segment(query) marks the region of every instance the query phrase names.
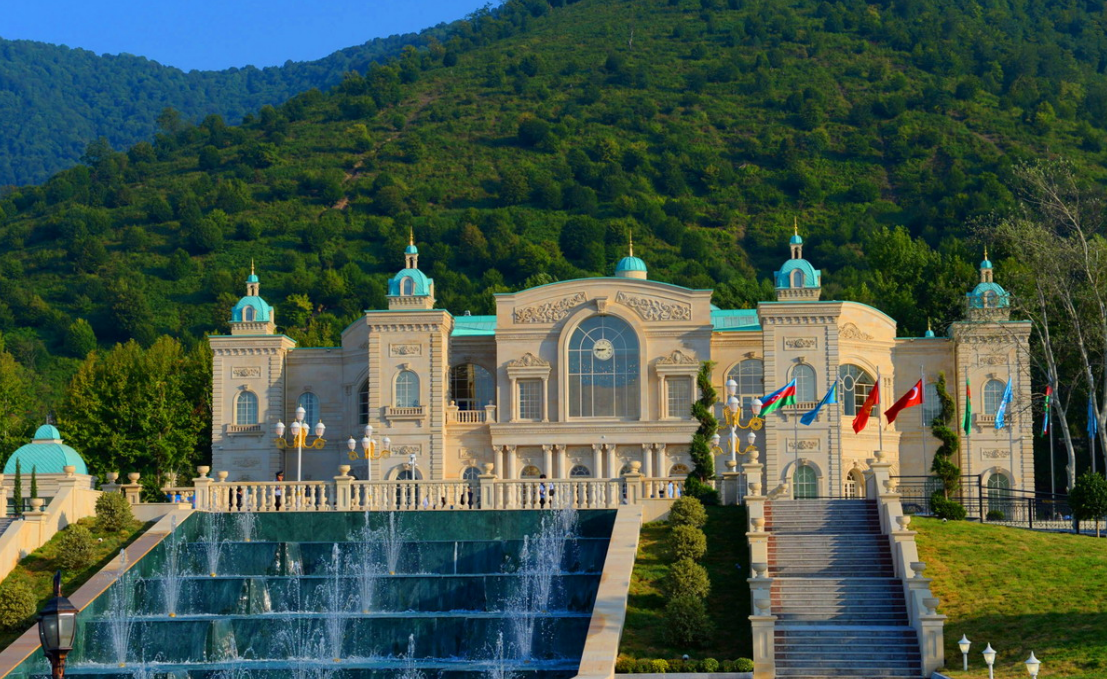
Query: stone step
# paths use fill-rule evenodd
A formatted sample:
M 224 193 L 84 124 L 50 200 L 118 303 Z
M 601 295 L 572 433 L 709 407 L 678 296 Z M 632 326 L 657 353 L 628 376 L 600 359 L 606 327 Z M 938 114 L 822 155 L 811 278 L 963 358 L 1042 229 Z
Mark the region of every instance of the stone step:
M 895 669 L 907 671 L 918 671 L 920 664 L 917 660 L 878 659 L 864 660 L 852 657 L 847 658 L 843 657 L 841 660 L 825 661 L 812 660 L 808 658 L 796 659 L 777 659 L 777 668 L 805 668 L 811 670 L 830 670 L 849 669 L 886 670 Z
M 782 600 L 772 597 L 771 602 L 774 607 L 778 607 L 786 612 L 836 613 L 841 612 L 847 612 L 860 614 L 869 612 L 878 614 L 891 613 L 906 613 L 906 606 L 902 601 L 898 603 L 889 602 L 885 603 L 868 601 L 859 603 L 854 600 L 842 602 L 810 601 L 805 602 L 798 599 Z

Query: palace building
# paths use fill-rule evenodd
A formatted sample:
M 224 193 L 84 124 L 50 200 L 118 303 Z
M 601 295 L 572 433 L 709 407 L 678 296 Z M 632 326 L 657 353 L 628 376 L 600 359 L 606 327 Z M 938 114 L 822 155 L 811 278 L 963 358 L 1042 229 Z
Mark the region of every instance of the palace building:
M 302 405 L 307 426 L 326 423 L 325 443 L 302 451 L 302 480 L 330 479 L 346 463 L 360 480 L 476 478 L 488 462 L 500 478 L 615 477 L 636 461 L 646 477 L 682 476 L 690 469 L 689 443 L 697 424 L 689 412 L 697 394 L 695 378 L 702 361 L 713 361 L 719 420 L 729 378 L 736 382 L 743 426 L 751 418 L 750 402 L 796 379 L 796 404 L 769 413 L 756 441 L 765 470 L 765 488 L 797 497 L 848 497 L 863 494 L 866 463 L 881 444 L 900 476 L 927 476 L 938 443 L 928 425 L 939 410 L 935 382 L 943 371 L 960 419 L 969 380 L 973 395 L 971 432 L 962 442 L 959 464 L 964 474 L 983 475 L 990 488 L 1034 488 L 1030 416 L 1029 322 L 1010 320 L 1009 295 L 994 280 L 987 256 L 980 266 L 980 283 L 966 297 L 966 318 L 949 326 L 946 336 L 898 337 L 896 321 L 866 304 L 821 299 L 821 272 L 803 257 L 803 239 L 797 234 L 790 239 L 790 256 L 774 275 L 776 298 L 753 309 L 719 309 L 711 304 L 712 293 L 650 280 L 644 261 L 631 252 L 617 264 L 614 276 L 563 281 L 496 296 L 495 316 L 456 316 L 435 306 L 435 282 L 420 270 L 414 242 L 404 252 L 404 266 L 388 283 L 388 309 L 370 310 L 343 332 L 341 346 L 305 349 L 277 331 L 276 310 L 262 299 L 258 277 L 251 271 L 244 296 L 231 311 L 231 335 L 210 337 L 213 353 L 213 465 L 233 480 L 266 481 L 283 469 L 289 482 L 297 480 L 297 449 L 276 441 L 276 423 L 290 424 Z M 879 379 L 881 412 L 922 378 L 925 405 L 903 411 L 892 426 L 874 417 L 858 435 L 850 423 Z M 375 439 L 390 438 L 391 456 L 366 462 L 358 444 L 355 461 L 346 447 L 350 436 L 360 442 L 368 423 Z M 797 423 L 838 379 L 838 404 L 824 407 L 810 427 Z M 1009 379 L 1015 393 L 1003 429 L 995 428 L 995 413 Z M 730 457 L 730 427 L 722 426 L 716 468 L 723 472 Z M 738 452 L 746 448 L 747 431 L 737 429 Z

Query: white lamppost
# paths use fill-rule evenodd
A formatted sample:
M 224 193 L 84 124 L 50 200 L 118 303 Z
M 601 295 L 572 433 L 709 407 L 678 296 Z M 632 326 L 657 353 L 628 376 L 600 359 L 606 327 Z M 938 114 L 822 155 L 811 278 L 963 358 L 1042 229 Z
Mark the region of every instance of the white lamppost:
M 963 670 L 967 672 L 968 668 L 968 658 L 971 642 L 963 633 L 962 639 L 958 641 L 958 645 L 963 655 Z
M 309 443 L 306 440 L 310 430 L 309 426 L 304 420 L 307 411 L 300 405 L 295 412 L 295 419 L 288 428 L 293 440 L 289 441 L 284 438 L 286 426 L 279 420 L 275 428 L 277 449 L 285 449 L 295 445 L 297 452 L 297 482 L 302 481 L 302 451 L 305 446 L 314 449 L 322 449 L 326 442 L 323 436 L 325 432 L 325 426 L 321 420 L 314 427 L 315 440 Z
M 1038 677 L 1041 662 L 1037 659 L 1032 651 L 1029 658 L 1025 663 L 1029 674 L 1032 679 Z
M 993 670 L 993 666 L 997 655 L 995 649 L 994 651 L 988 642 L 986 649 L 982 653 L 989 670 L 989 679 L 994 679 Z
M 391 442 L 390 437 L 383 437 L 382 442 L 383 446 L 378 448 L 377 441 L 372 438 L 373 429 L 372 425 L 366 425 L 363 437 L 360 441 L 363 456 L 366 461 L 366 481 L 371 481 L 371 467 L 372 461 L 391 456 L 390 446 Z M 347 442 L 347 446 L 349 450 L 349 460 L 358 460 L 357 448 L 358 442 L 351 436 Z

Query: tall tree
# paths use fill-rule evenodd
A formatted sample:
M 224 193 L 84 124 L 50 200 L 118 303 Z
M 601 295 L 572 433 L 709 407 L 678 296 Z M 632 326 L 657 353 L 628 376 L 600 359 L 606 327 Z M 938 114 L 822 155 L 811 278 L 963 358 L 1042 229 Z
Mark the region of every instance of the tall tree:
M 711 383 L 711 376 L 715 363 L 711 361 L 703 361 L 697 377 L 697 384 L 701 397 L 693 404 L 692 414 L 699 422 L 699 426 L 693 436 L 690 448 L 690 454 L 694 467 L 688 476 L 685 485 L 685 493 L 698 498 L 707 504 L 715 504 L 718 499 L 718 492 L 707 485 L 706 480 L 715 476 L 714 461 L 709 442 L 718 429 L 717 420 L 711 412 L 717 400 L 717 393 Z

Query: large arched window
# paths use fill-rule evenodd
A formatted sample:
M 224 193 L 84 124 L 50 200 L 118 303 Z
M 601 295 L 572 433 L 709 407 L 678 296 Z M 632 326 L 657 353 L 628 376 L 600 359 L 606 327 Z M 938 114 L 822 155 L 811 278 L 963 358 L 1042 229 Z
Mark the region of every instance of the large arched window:
M 1003 473 L 993 473 L 987 481 L 988 503 L 988 512 L 991 520 L 1003 520 L 1010 517 L 1011 509 L 1010 479 Z
M 305 412 L 304 421 L 311 429 L 319 419 L 319 405 L 318 398 L 313 392 L 304 392 L 300 397 L 298 405 L 304 408 Z
M 419 377 L 415 372 L 408 370 L 402 370 L 397 377 L 395 385 L 395 407 L 401 408 L 408 407 L 416 407 L 420 405 L 419 400 Z
M 929 427 L 932 423 L 941 413 L 941 404 L 939 400 L 936 383 L 930 382 L 925 384 L 924 389 L 923 414 L 924 426 Z
M 369 421 L 369 386 L 367 378 L 358 389 L 358 406 L 359 424 L 366 425 Z
M 486 405 L 494 402 L 494 381 L 490 372 L 481 366 L 474 364 L 463 364 L 451 367 L 449 380 L 450 394 L 449 399 L 455 403 L 460 410 L 481 410 Z
M 247 391 L 243 391 L 237 398 L 235 410 L 235 423 L 238 425 L 251 425 L 258 424 L 258 398 L 253 392 Z
M 992 379 L 985 384 L 983 393 L 984 397 L 984 408 L 983 413 L 990 415 L 995 415 L 1002 400 L 1003 394 L 1005 390 L 1005 384 L 999 380 Z
M 588 318 L 574 331 L 569 343 L 568 399 L 570 417 L 638 418 L 639 413 L 640 384 L 638 339 L 627 323 L 613 316 L 603 315 Z
M 796 469 L 793 475 L 793 482 L 794 488 L 793 497 L 796 499 L 813 499 L 817 497 L 817 475 L 812 467 L 805 465 L 800 465 Z
M 404 277 L 401 281 L 401 294 L 407 296 L 414 295 L 414 280 L 410 277 Z
M 802 288 L 804 285 L 804 274 L 802 270 L 796 269 L 792 274 L 792 288 Z
M 872 390 L 875 383 L 873 377 L 860 367 L 849 364 L 840 365 L 839 374 L 842 381 L 842 392 L 843 414 L 847 416 L 855 416 L 862 407 Z M 874 413 L 880 405 L 879 403 L 874 406 Z
M 733 379 L 738 383 L 738 397 L 742 405 L 744 419 L 752 416 L 751 405 L 753 400 L 764 395 L 764 363 L 759 359 L 748 359 L 739 363 L 728 375 L 728 380 Z
M 248 306 L 243 310 L 243 320 L 246 322 L 253 322 L 255 319 L 256 310 L 252 307 Z
M 816 374 L 814 368 L 806 364 L 797 364 L 794 369 L 792 377 L 796 380 L 796 400 L 801 403 L 806 402 L 811 402 L 816 400 L 816 384 L 815 386 Z

